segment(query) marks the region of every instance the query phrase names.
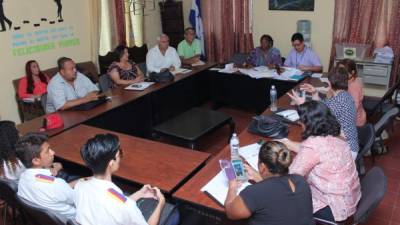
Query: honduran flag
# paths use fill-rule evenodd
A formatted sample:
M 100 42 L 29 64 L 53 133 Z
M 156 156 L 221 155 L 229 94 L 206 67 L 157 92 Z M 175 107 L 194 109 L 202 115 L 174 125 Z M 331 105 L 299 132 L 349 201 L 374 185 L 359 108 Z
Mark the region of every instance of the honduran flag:
M 192 0 L 192 5 L 190 10 L 189 19 L 190 22 L 193 28 L 195 29 L 197 37 L 200 41 L 201 45 L 202 55 L 205 56 L 204 43 L 204 36 L 203 25 L 201 15 L 200 0 Z

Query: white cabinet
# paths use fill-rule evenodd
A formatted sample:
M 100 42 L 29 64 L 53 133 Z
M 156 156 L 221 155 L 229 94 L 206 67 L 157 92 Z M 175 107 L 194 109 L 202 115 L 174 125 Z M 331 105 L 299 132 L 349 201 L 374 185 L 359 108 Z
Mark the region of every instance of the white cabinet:
M 365 84 L 369 84 L 380 85 L 385 86 L 386 89 L 388 89 L 392 67 L 392 63 L 380 63 L 374 62 L 373 58 L 369 58 L 367 59 L 357 59 L 355 60 L 357 67 L 358 74 L 362 79 Z M 340 58 L 335 58 L 335 64 L 336 66 L 337 62 L 341 60 Z

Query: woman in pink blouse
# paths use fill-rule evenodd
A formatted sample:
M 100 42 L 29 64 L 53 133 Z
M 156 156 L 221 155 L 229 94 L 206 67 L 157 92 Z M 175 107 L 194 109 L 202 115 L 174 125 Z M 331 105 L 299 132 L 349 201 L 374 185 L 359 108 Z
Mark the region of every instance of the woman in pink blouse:
M 358 78 L 356 64 L 354 60 L 348 59 L 344 59 L 339 62 L 337 66 L 341 67 L 346 69 L 349 77 L 348 84 L 348 91 L 353 98 L 356 107 L 357 113 L 357 118 L 356 125 L 360 127 L 361 126 L 365 125 L 366 121 L 366 113 L 364 109 L 362 104 L 363 98 L 363 84 L 360 78 Z
M 289 149 L 297 153 L 289 169 L 290 173 L 305 176 L 310 186 L 312 194 L 314 216 L 329 221 L 344 221 L 356 212 L 356 207 L 361 196 L 360 184 L 354 161 L 347 143 L 340 135 L 340 125 L 327 106 L 321 102 L 313 101 L 309 101 L 299 106 L 298 109 L 301 124 L 304 130 L 302 136 L 303 140 L 300 144 L 284 138 L 282 142 L 287 145 Z

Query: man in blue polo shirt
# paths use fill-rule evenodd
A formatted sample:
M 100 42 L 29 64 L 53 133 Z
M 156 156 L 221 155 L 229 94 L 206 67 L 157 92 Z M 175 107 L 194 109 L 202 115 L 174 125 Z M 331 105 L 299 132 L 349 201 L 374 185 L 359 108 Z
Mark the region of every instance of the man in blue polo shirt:
M 97 86 L 90 81 L 87 77 L 76 70 L 76 66 L 73 60 L 67 57 L 63 57 L 58 60 L 58 65 L 59 71 L 50 81 L 47 88 L 47 94 L 46 113 L 50 113 L 54 112 L 58 110 L 65 110 L 88 102 L 93 101 L 98 99 L 98 90 Z

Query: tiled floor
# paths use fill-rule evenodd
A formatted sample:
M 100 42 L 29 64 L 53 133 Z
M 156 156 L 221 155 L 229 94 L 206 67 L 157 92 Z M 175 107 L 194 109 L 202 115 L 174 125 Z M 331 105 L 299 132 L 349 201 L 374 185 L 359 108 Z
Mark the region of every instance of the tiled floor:
M 367 221 L 366 225 L 400 225 L 400 140 L 400 121 L 397 121 L 394 129 L 395 132 L 390 134 L 390 138 L 386 141 L 389 146 L 389 150 L 388 154 L 382 156 L 376 157 L 375 166 L 379 166 L 383 168 L 386 176 L 388 177 L 388 190 L 383 200 Z M 228 143 L 229 127 L 224 127 L 204 138 L 199 144 L 199 150 L 208 152 L 214 155 Z M 219 110 L 232 116 L 236 124 L 236 129 L 238 133 L 246 129 L 254 113 L 245 112 L 230 108 L 221 108 Z M 365 163 L 369 169 L 372 165 L 371 158 L 365 158 Z M 2 222 L 2 215 L 0 215 L 0 219 Z
M 371 216 L 368 221 L 367 225 L 400 225 L 400 140 L 400 130 L 396 130 L 400 128 L 400 122 L 397 121 L 394 129 L 395 133 L 391 133 L 390 137 L 387 141 L 389 148 L 388 154 L 382 156 L 376 157 L 375 166 L 379 166 L 383 168 L 385 174 L 388 178 L 388 187 L 387 191 L 383 200 L 375 211 Z M 371 163 L 369 160 L 369 166 Z

